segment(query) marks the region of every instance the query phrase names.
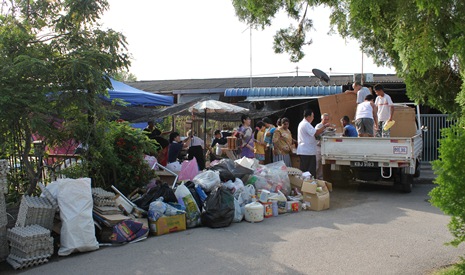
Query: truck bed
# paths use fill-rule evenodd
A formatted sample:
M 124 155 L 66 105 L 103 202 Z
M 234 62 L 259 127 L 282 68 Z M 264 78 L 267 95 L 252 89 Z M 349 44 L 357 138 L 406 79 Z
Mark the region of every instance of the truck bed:
M 415 159 L 421 154 L 422 148 L 422 137 L 420 133 L 410 138 L 406 137 L 376 138 L 372 137 L 322 137 L 321 145 L 322 159 L 322 164 L 329 164 L 346 165 L 364 167 L 401 167 L 414 166 Z

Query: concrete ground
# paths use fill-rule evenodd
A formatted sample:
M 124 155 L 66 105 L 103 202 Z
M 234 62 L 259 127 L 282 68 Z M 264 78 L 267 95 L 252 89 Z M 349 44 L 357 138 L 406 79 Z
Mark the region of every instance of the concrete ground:
M 7 263 L 0 264 L 0 274 L 131 274 L 358 274 L 428 274 L 437 268 L 457 262 L 460 256 L 465 255 L 465 246 L 461 245 L 456 248 L 444 244 L 453 239 L 446 226 L 450 219 L 428 203 L 428 193 L 433 187 L 434 174 L 424 166 L 420 178 L 416 179 L 412 193 L 404 194 L 386 186 L 376 186 L 368 188 L 360 188 L 356 183 L 345 186 L 335 186 L 331 196 L 331 208 L 322 212 L 306 211 L 266 219 L 262 222 L 253 224 L 245 222 L 237 223 L 225 228 L 215 229 L 203 227 L 147 239 L 138 243 L 115 247 L 106 247 L 90 253 L 77 253 L 67 257 L 53 257 L 49 263 L 15 272 Z

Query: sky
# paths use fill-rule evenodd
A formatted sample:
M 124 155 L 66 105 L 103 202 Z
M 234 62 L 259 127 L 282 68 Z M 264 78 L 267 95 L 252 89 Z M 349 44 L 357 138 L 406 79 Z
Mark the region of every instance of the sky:
M 123 33 L 127 38 L 128 50 L 132 57 L 130 72 L 140 80 L 204 79 L 211 78 L 258 77 L 275 76 L 311 76 L 313 67 L 319 69 L 330 75 L 362 73 L 362 66 L 364 73 L 385 74 L 394 74 L 395 69 L 387 67 L 379 67 L 373 63 L 372 59 L 361 53 L 357 41 L 343 39 L 337 34 L 328 35 L 330 10 L 322 7 L 311 10 L 308 17 L 313 20 L 314 28 L 309 35 L 314 43 L 304 47 L 305 57 L 298 63 L 290 63 L 288 54 L 276 54 L 273 50 L 273 37 L 277 29 L 287 27 L 291 21 L 285 14 L 279 14 L 273 21 L 273 25 L 265 30 L 253 30 L 251 35 L 248 26 L 237 18 L 230 0 L 172 0 L 168 1 L 138 0 L 131 1 L 109 0 L 110 8 L 103 16 L 101 22 L 104 28 L 110 28 Z

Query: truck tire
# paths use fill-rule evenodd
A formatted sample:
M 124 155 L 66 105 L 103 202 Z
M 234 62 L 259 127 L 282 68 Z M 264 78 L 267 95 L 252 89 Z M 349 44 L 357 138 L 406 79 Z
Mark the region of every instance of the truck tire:
M 419 160 L 417 158 L 415 166 L 415 172 L 413 176 L 413 177 L 417 178 L 420 177 L 420 165 L 421 165 Z
M 404 169 L 401 169 L 400 172 L 400 180 L 401 188 L 402 192 L 406 193 L 410 193 L 412 191 L 413 185 L 413 175 L 405 173 Z

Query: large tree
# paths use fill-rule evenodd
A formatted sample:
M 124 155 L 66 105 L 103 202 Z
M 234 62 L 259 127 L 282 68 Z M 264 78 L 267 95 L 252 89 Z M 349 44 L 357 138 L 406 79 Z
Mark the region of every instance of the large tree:
M 129 56 L 126 52 L 126 42 L 123 34 L 110 30 L 102 30 L 98 23 L 99 18 L 108 7 L 107 0 L 2 0 L 0 8 L 0 108 L 0 127 L 2 148 L 1 155 L 6 156 L 19 153 L 14 159 L 21 159 L 26 179 L 30 184 L 26 193 L 32 193 L 35 188 L 35 183 L 38 179 L 38 173 L 28 156 L 31 151 L 31 135 L 42 137 L 51 146 L 56 145 L 62 141 L 72 138 L 87 143 L 90 149 L 98 147 L 100 141 L 96 136 L 103 131 L 96 130 L 100 121 L 105 121 L 105 116 L 98 101 L 99 95 L 104 94 L 111 85 L 107 76 L 129 65 Z
M 264 28 L 270 25 L 274 16 L 280 11 L 285 11 L 296 24 L 278 31 L 275 36 L 274 47 L 277 53 L 289 52 L 291 61 L 299 61 L 304 55 L 303 46 L 312 42 L 308 37 L 312 23 L 307 14 L 307 9 L 314 6 L 325 5 L 331 9 L 331 22 L 333 29 L 338 31 L 341 36 L 355 39 L 360 42 L 362 51 L 373 58 L 377 64 L 394 66 L 399 77 L 404 78 L 407 86 L 407 95 L 416 102 L 428 105 L 450 114 L 460 115 L 465 107 L 464 89 L 462 87 L 464 77 L 465 39 L 465 2 L 458 0 L 443 1 L 375 0 L 294 0 L 288 1 L 266 0 L 232 0 L 238 18 L 256 27 Z

